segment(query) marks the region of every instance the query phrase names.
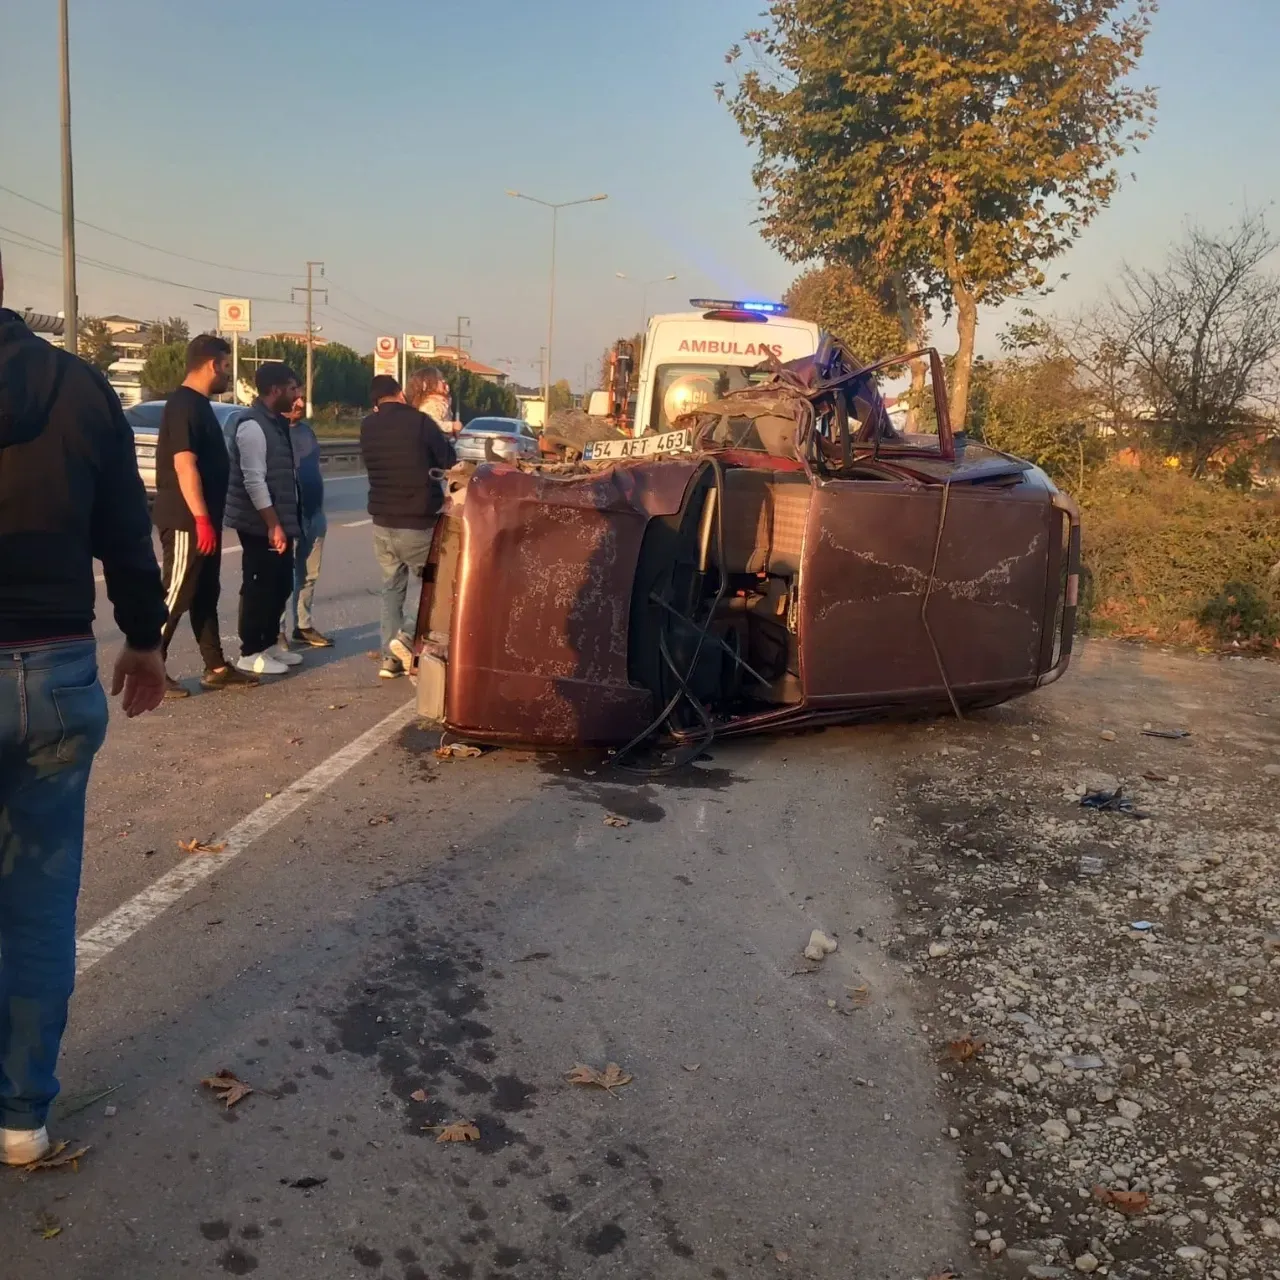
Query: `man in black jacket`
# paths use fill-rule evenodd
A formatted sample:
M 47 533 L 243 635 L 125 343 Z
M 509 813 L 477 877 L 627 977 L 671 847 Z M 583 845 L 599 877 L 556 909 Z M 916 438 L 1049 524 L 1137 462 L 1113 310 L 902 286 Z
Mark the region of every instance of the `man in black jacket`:
M 411 639 L 416 623 L 418 601 L 416 595 L 406 600 L 408 583 L 420 578 L 431 544 L 434 527 L 443 503 L 443 488 L 438 475 L 456 464 L 454 447 L 431 418 L 406 404 L 398 381 L 382 374 L 372 380 L 372 397 L 375 409 L 361 424 L 361 448 L 369 483 L 368 510 L 374 525 L 374 549 L 383 575 L 381 625 L 383 661 L 379 676 L 390 679 L 406 673 L 412 661 Z
M 86 788 L 93 759 L 106 734 L 107 702 L 98 678 L 93 626 L 95 596 L 93 559 L 102 561 L 106 587 L 126 644 L 115 664 L 111 688 L 129 717 L 153 709 L 164 698 L 165 673 L 159 645 L 166 609 L 131 429 L 108 382 L 85 363 L 34 336 L 18 314 L 0 306 L 0 1164 L 27 1164 L 49 1150 L 45 1118 L 58 1089 L 55 1071 L 75 970 L 75 920 L 83 847 Z

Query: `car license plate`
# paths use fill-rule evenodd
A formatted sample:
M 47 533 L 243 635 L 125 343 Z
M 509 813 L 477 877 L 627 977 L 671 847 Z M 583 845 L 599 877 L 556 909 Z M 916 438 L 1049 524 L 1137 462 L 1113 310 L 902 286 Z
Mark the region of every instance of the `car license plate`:
M 585 460 L 618 460 L 680 451 L 693 448 L 693 431 L 690 427 L 659 434 L 648 434 L 629 439 L 609 439 L 586 443 L 583 456 Z

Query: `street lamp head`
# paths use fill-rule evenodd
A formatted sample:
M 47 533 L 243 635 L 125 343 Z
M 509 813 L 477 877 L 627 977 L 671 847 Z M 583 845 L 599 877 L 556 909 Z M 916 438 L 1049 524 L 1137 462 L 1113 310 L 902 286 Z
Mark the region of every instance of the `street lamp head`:
M 668 275 L 663 279 L 666 281 L 674 281 L 677 279 L 677 275 L 673 273 Z
M 607 200 L 609 195 L 602 193 L 590 197 L 588 202 L 597 202 Z
M 629 278 L 627 274 L 618 270 L 615 274 L 616 278 L 620 279 L 625 280 Z
M 517 198 L 522 198 L 522 194 L 519 191 L 508 189 L 504 192 L 507 196 Z

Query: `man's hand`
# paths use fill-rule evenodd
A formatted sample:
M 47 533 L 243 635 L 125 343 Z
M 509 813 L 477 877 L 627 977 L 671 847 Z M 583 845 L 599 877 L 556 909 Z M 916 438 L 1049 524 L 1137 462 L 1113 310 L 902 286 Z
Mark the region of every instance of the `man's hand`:
M 126 715 L 131 718 L 157 708 L 163 699 L 166 685 L 164 660 L 159 648 L 145 651 L 125 647 L 117 658 L 112 679 L 111 696 L 123 695 L 121 705 Z
M 269 544 L 276 553 L 283 555 L 288 549 L 288 537 L 281 524 L 277 523 L 269 527 L 268 536 Z
M 217 530 L 209 516 L 195 516 L 197 548 L 200 555 L 204 557 L 209 557 L 217 553 L 218 543 L 218 537 Z

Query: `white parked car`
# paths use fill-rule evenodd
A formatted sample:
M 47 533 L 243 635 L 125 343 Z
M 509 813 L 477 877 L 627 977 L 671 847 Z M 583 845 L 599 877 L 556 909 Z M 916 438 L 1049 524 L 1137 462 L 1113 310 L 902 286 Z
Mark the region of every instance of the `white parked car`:
M 454 440 L 457 455 L 460 461 L 484 462 L 492 456 L 505 461 L 536 460 L 539 456 L 538 438 L 527 423 L 519 419 L 503 417 L 477 417 L 465 425 Z

